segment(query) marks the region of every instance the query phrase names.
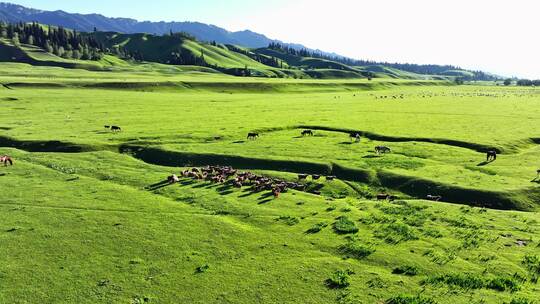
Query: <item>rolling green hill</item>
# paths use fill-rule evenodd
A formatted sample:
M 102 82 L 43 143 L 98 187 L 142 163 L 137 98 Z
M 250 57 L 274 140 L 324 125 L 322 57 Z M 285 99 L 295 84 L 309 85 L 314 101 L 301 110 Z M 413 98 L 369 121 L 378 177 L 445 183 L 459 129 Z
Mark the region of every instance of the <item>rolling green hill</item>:
M 202 42 L 185 33 L 171 33 L 167 35 L 137 34 L 125 34 L 114 32 L 101 32 L 81 33 L 71 30 L 34 23 L 27 24 L 0 24 L 0 28 L 7 38 L 0 39 L 0 60 L 6 62 L 19 62 L 39 66 L 53 66 L 65 68 L 77 68 L 91 70 L 104 70 L 121 67 L 136 68 L 142 64 L 152 63 L 173 66 L 198 66 L 201 72 L 220 73 L 236 76 L 247 76 L 273 78 L 328 79 L 342 79 L 383 78 L 429 80 L 451 80 L 458 77 L 465 79 L 475 79 L 475 73 L 449 66 L 444 70 L 439 66 L 437 75 L 428 75 L 402 70 L 390 64 L 372 64 L 366 61 L 354 61 L 339 57 L 330 57 L 306 50 L 296 50 L 274 44 L 264 48 L 252 49 L 235 45 Z M 422 73 L 433 71 L 433 67 L 427 67 Z M 407 68 L 414 69 L 416 65 L 402 65 Z

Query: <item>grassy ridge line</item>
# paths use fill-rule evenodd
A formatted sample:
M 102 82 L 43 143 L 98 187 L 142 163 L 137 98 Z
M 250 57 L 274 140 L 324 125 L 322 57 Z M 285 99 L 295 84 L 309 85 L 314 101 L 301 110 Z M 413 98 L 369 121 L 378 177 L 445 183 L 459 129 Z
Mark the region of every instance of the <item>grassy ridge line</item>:
M 535 209 L 533 202 L 519 195 L 525 190 L 521 190 L 514 193 L 508 192 L 489 191 L 473 189 L 440 183 L 424 179 L 391 173 L 383 170 L 378 172 L 362 169 L 350 168 L 335 164 L 328 164 L 300 161 L 261 159 L 238 156 L 224 155 L 205 153 L 192 153 L 172 151 L 168 151 L 158 148 L 152 148 L 128 145 L 123 145 L 120 149 L 120 153 L 127 153 L 147 163 L 158 165 L 176 167 L 214 165 L 229 165 L 239 169 L 252 169 L 282 171 L 301 173 L 328 175 L 334 175 L 340 179 L 377 185 L 423 199 L 429 194 L 442 195 L 443 201 L 454 203 L 505 210 L 519 210 L 526 211 Z
M 443 200 L 447 202 L 465 204 L 505 210 L 531 210 L 535 208 L 533 202 L 525 196 L 519 195 L 526 190 L 530 194 L 530 189 L 517 191 L 516 193 L 479 190 L 440 183 L 425 179 L 397 174 L 383 170 L 376 172 L 372 170 L 349 168 L 334 163 L 328 164 L 300 161 L 261 159 L 230 155 L 224 155 L 205 153 L 192 153 L 172 151 L 168 151 L 161 149 L 130 145 L 112 146 L 103 146 L 99 147 L 56 141 L 19 141 L 5 137 L 0 137 L 0 147 L 11 147 L 30 152 L 51 152 L 76 153 L 117 149 L 121 153 L 128 153 L 136 158 L 152 164 L 174 167 L 214 165 L 229 165 L 239 169 L 256 169 L 327 175 L 334 175 L 343 180 L 359 182 L 381 186 L 398 191 L 419 198 L 423 198 L 430 194 L 443 195 Z
M 371 132 L 351 129 L 320 126 L 304 125 L 298 125 L 297 129 L 309 129 L 325 131 L 338 132 L 350 134 L 351 133 L 358 133 L 362 136 L 373 140 L 389 142 L 408 142 L 413 141 L 447 145 L 470 149 L 479 152 L 486 152 L 493 149 L 499 153 L 504 153 L 504 148 L 475 143 L 456 140 L 436 138 L 408 137 L 402 137 L 383 135 Z
M 339 81 L 331 82 L 327 81 L 293 82 L 282 81 L 270 82 L 261 82 L 240 78 L 233 81 L 215 81 L 211 82 L 201 81 L 126 81 L 94 82 L 90 83 L 82 82 L 68 82 L 61 84 L 57 83 L 39 82 L 14 82 L 4 83 L 8 86 L 14 88 L 50 88 L 75 87 L 98 89 L 125 90 L 143 90 L 147 91 L 170 90 L 197 90 L 215 92 L 243 92 L 264 93 L 271 92 L 304 93 L 353 91 L 367 91 L 382 90 L 402 86 L 421 86 L 444 85 L 444 82 L 430 81 L 375 82 L 343 82 Z
M 49 152 L 72 153 L 92 152 L 96 151 L 111 150 L 117 150 L 116 146 L 97 146 L 80 144 L 68 142 L 64 142 L 55 140 L 46 141 L 34 140 L 28 140 L 22 141 L 7 137 L 0 136 L 0 147 L 16 148 L 17 149 L 29 152 Z
M 37 59 L 31 56 L 30 53 L 39 56 L 47 53 L 35 47 L 26 46 L 25 50 L 8 44 L 5 40 L 0 40 L 0 61 L 12 62 L 15 57 L 17 62 L 29 64 L 35 66 L 47 66 L 71 69 L 84 69 L 92 71 L 102 71 L 107 70 L 97 64 L 81 62 L 73 62 L 65 61 L 58 57 L 59 60 L 49 60 L 44 58 L 51 57 L 53 56 L 48 54 L 41 59 Z

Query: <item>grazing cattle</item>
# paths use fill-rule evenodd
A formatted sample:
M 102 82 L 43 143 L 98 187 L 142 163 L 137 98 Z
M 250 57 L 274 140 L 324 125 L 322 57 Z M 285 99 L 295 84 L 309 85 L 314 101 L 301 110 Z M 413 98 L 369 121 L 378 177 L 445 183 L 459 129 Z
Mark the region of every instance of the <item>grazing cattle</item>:
M 312 130 L 305 130 L 301 132 L 301 135 L 304 136 L 314 136 L 314 134 Z
M 377 146 L 375 147 L 375 151 L 378 155 L 379 154 L 391 153 L 391 149 L 389 147 L 383 146 Z
M 319 175 L 314 175 L 316 174 L 312 175 L 312 179 L 315 180 L 319 180 L 321 176 Z
M 110 127 L 110 130 L 114 132 L 120 132 L 122 130 L 121 127 L 117 126 L 114 126 L 114 125 Z
M 256 139 L 259 137 L 259 134 L 257 133 L 250 132 L 252 133 L 248 133 L 247 139 L 255 140 Z
M 351 141 L 354 140 L 356 141 L 354 142 L 360 142 L 361 138 L 360 133 L 356 133 L 358 132 L 354 133 L 350 133 L 349 138 L 350 136 Z
M 298 178 L 301 180 L 303 180 L 307 179 L 308 175 L 309 174 L 298 174 Z
M 174 174 L 170 176 L 169 175 L 167 179 L 170 185 L 171 184 L 178 183 L 180 180 L 177 175 Z
M 442 196 L 438 195 L 427 195 L 426 198 L 427 200 L 436 201 L 440 201 L 442 198 Z
M 332 181 L 337 178 L 336 177 L 336 176 L 326 176 L 326 180 L 328 181 Z
M 497 156 L 497 152 L 493 150 L 487 152 L 487 156 L 486 160 L 487 162 L 494 161 L 496 160 Z
M 6 155 L 0 157 L 0 162 L 1 162 L 5 165 L 3 166 L 8 166 L 8 164 L 9 162 L 9 165 L 13 165 L 13 161 L 12 158 Z
M 109 129 L 112 127 L 109 125 L 105 125 L 104 128 Z

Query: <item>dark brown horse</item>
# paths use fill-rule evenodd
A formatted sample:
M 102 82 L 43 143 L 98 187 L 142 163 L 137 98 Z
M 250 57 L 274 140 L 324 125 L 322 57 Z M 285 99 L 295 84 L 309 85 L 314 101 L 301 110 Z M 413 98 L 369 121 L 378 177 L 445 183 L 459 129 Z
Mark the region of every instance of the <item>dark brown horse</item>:
M 388 147 L 384 146 L 376 146 L 375 148 L 375 152 L 378 154 L 383 154 L 392 152 L 390 151 L 392 150 Z
M 304 136 L 314 136 L 314 134 L 312 130 L 305 130 L 303 131 L 302 131 L 301 135 Z
M 487 157 L 486 161 L 488 162 L 493 161 L 495 161 L 497 157 L 497 152 L 493 150 L 487 152 Z
M 260 136 L 258 135 L 260 134 L 251 132 L 249 133 L 248 134 L 247 139 L 255 140 L 256 139 Z

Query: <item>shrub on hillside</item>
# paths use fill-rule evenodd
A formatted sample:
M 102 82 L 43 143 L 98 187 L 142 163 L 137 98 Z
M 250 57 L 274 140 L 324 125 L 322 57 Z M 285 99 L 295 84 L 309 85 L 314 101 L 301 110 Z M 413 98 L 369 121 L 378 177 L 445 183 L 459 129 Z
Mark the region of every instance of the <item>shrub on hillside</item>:
M 430 298 L 424 297 L 419 295 L 415 296 L 405 295 L 398 295 L 400 296 L 393 297 L 389 299 L 384 302 L 386 304 L 435 304 L 438 303 L 434 300 Z
M 329 288 L 337 289 L 338 288 L 345 288 L 349 286 L 350 284 L 350 271 L 347 271 L 339 270 L 335 272 L 334 272 L 331 277 L 326 280 L 325 283 Z
M 357 259 L 363 259 L 367 257 L 376 251 L 376 250 L 371 247 L 357 243 L 359 242 L 350 241 L 349 242 L 339 246 L 338 249 L 340 253 L 344 254 L 348 257 L 354 258 Z
M 540 257 L 535 255 L 527 255 L 522 259 L 522 264 L 526 267 L 529 272 L 531 277 L 531 281 L 535 283 L 539 281 L 538 280 L 540 276 Z
M 522 298 L 515 298 L 508 302 L 504 302 L 504 304 L 534 304 L 537 302 L 534 302 L 534 301 Z
M 481 289 L 490 289 L 500 291 L 506 291 L 515 292 L 521 289 L 520 283 L 524 280 L 518 276 L 510 277 L 504 276 L 500 276 L 493 278 L 484 278 L 484 277 L 472 274 L 459 274 L 446 274 L 425 279 L 421 284 L 445 284 L 451 286 L 458 287 L 466 290 Z
M 347 234 L 354 233 L 358 232 L 358 228 L 353 221 L 352 221 L 346 216 L 341 216 L 337 218 L 336 222 L 334 222 L 333 226 L 336 233 L 341 234 Z
M 323 229 L 328 226 L 328 224 L 324 222 L 320 222 L 314 225 L 305 232 L 309 234 L 314 234 L 319 232 Z
M 392 273 L 395 274 L 405 275 L 409 276 L 413 276 L 417 275 L 419 271 L 417 267 L 416 266 L 406 265 L 402 265 L 404 266 L 400 266 L 393 269 Z
M 403 223 L 396 222 L 386 225 L 381 226 L 380 228 L 375 231 L 374 235 L 379 238 L 384 240 L 386 243 L 393 244 L 397 244 L 404 241 L 414 240 L 418 239 L 417 235 L 411 227 Z

